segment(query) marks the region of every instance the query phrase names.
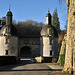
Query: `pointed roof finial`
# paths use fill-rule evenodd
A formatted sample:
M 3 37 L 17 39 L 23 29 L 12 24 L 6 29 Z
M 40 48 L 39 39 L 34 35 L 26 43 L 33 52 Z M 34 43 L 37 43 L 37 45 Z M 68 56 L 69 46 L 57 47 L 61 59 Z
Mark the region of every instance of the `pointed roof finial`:
M 9 4 L 9 12 L 10 10 L 11 4 L 10 6 Z
M 48 14 L 50 12 L 48 7 Z

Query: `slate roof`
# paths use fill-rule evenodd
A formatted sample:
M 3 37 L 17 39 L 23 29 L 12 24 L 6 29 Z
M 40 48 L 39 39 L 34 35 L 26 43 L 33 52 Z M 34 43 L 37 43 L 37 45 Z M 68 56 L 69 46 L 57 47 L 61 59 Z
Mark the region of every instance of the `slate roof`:
M 15 26 L 12 25 L 4 25 L 0 31 L 0 35 L 3 35 L 3 32 L 5 28 L 6 30 L 7 26 L 10 26 L 11 28 L 11 33 L 9 33 L 13 36 L 18 36 L 17 30 Z
M 51 35 L 57 37 L 58 37 L 58 34 L 56 29 L 51 25 L 47 25 L 44 27 L 43 28 L 41 31 L 41 36 L 46 36 Z M 53 33 L 49 33 L 48 35 L 48 28 L 52 29 L 53 31 Z

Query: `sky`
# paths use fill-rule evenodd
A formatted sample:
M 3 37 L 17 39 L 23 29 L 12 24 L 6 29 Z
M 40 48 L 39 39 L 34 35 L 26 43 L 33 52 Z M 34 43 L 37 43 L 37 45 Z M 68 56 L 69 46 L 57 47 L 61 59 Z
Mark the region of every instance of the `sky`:
M 67 9 L 66 0 L 61 3 L 59 3 L 59 0 L 0 0 L 0 19 L 3 15 L 3 17 L 6 16 L 7 13 L 9 9 L 10 4 L 12 6 L 10 8 L 13 14 L 13 19 L 17 21 L 16 22 L 20 21 L 33 20 L 38 22 L 42 22 L 46 24 L 46 15 L 48 12 L 48 7 L 51 14 L 52 16 L 54 11 L 57 7 L 58 18 L 59 16 L 60 26 L 61 30 L 64 30 L 65 28 L 65 26 L 67 18 Z

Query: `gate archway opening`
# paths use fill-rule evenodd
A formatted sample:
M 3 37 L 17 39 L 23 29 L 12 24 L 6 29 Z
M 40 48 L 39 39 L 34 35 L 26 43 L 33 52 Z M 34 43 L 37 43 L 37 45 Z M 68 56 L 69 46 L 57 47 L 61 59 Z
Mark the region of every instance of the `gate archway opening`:
M 20 53 L 20 57 L 23 58 L 31 58 L 32 56 L 31 47 L 27 46 L 25 46 L 21 48 Z

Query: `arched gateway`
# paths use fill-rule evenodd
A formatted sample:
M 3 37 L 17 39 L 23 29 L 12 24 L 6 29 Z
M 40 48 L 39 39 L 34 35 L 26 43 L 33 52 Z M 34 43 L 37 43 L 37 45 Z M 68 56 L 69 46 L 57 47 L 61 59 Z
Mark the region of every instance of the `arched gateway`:
M 19 51 L 18 55 L 19 53 L 18 57 L 19 55 L 19 58 L 24 57 L 25 58 L 29 58 L 38 57 L 40 54 L 40 37 L 38 36 L 32 36 L 26 35 L 28 36 L 19 36 L 19 42 L 18 47 Z
M 31 48 L 28 46 L 23 46 L 20 51 L 20 57 L 29 58 L 33 57 L 32 56 Z

